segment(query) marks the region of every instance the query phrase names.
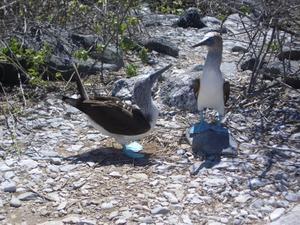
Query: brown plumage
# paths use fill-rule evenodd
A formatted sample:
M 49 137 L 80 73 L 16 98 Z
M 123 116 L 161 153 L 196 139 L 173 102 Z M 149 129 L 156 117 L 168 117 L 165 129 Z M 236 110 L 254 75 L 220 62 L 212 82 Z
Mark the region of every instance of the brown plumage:
M 69 98 L 64 96 L 63 100 L 86 114 L 91 120 L 102 127 L 106 130 L 111 133 L 123 135 L 138 135 L 147 132 L 151 128 L 149 123 L 140 110 L 136 108 L 121 102 L 121 100 L 115 97 L 96 97 L 88 100 L 78 99 Z

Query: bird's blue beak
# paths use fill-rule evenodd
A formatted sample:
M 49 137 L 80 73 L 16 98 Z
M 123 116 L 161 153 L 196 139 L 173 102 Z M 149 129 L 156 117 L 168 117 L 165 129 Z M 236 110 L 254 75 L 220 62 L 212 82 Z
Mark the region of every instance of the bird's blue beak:
M 192 48 L 194 48 L 200 46 L 208 46 L 212 44 L 213 40 L 210 36 L 209 38 L 206 38 L 202 40 L 197 44 L 192 46 Z
M 150 80 L 154 83 L 160 76 L 161 78 L 162 73 L 169 69 L 172 65 L 173 64 L 169 64 L 169 65 L 152 74 L 150 76 Z

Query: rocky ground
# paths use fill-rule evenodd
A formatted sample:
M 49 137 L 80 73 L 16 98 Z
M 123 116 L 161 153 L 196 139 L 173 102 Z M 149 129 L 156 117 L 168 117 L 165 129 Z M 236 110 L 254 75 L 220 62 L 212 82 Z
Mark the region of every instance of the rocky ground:
M 15 140 L 5 123 L 12 125 L 12 118 L 1 116 L 0 131 L 0 187 L 0 224 L 155 224 L 205 224 L 210 225 L 233 224 L 267 224 L 280 218 L 286 224 L 298 216 L 300 196 L 299 181 L 300 170 L 299 145 L 300 135 L 297 125 L 299 126 L 299 93 L 294 90 L 280 86 L 250 99 L 243 99 L 243 91 L 249 80 L 249 71 L 239 72 L 235 67 L 242 53 L 232 51 L 242 36 L 231 37 L 227 33 L 224 37 L 224 52 L 222 70 L 232 85 L 232 92 L 224 121 L 237 143 L 237 156 L 233 158 L 223 157 L 219 163 L 211 168 L 203 167 L 204 161 L 194 156 L 185 136 L 185 130 L 198 119 L 197 115 L 162 104 L 160 96 L 162 84 L 158 86 L 155 96 L 161 112 L 155 131 L 142 141 L 147 155 L 146 159 L 134 160 L 125 157 L 120 150 L 120 146 L 111 139 L 103 136 L 89 124 L 84 116 L 78 111 L 59 100 L 59 94 L 49 94 L 45 100 L 26 108 L 18 119 Z M 154 36 L 163 36 L 170 39 L 180 50 L 178 58 L 152 52 L 152 58 L 159 63 L 154 68 L 159 68 L 170 62 L 175 66 L 164 74 L 165 79 L 185 72 L 189 67 L 203 62 L 206 50 L 189 48 L 203 37 L 203 30 L 176 28 L 170 26 L 176 17 L 156 16 L 162 25 L 149 27 L 148 32 Z M 153 67 L 140 64 L 139 72 L 143 74 L 153 71 Z M 285 214 L 292 215 L 292 219 L 283 219 Z M 133 57 L 126 60 L 139 61 Z M 231 23 L 233 28 L 239 24 Z

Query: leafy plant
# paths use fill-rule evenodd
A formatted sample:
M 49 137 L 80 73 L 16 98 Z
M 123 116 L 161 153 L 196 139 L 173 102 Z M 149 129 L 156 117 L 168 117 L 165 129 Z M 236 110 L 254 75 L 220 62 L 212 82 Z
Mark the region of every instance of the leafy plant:
M 86 61 L 87 60 L 89 56 L 89 52 L 86 50 L 82 48 L 81 48 L 77 50 L 73 53 L 73 56 L 77 58 L 78 59 Z
M 143 49 L 142 47 L 138 53 L 139 56 L 143 63 L 149 62 L 148 61 L 148 50 L 147 49 L 143 47 Z
M 42 80 L 41 71 L 45 70 L 46 62 L 46 57 L 48 57 L 52 51 L 48 44 L 44 44 L 42 48 L 40 50 L 36 50 L 29 48 L 24 48 L 18 40 L 14 37 L 8 41 L 7 46 L 0 49 L 1 60 L 6 61 L 8 61 L 12 63 L 16 63 L 17 60 L 24 59 L 26 62 L 26 68 L 22 68 L 28 73 L 30 79 L 29 82 L 33 85 L 45 85 L 46 83 Z
M 125 68 L 125 69 L 127 76 L 132 77 L 137 75 L 137 66 L 135 64 L 131 63 L 129 64 L 127 64 Z

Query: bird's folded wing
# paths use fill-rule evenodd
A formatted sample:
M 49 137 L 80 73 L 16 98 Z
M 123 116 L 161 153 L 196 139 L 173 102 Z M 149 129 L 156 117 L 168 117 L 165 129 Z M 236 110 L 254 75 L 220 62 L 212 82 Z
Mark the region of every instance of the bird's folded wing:
M 230 95 L 230 85 L 229 81 L 224 81 L 223 88 L 224 98 L 224 102 L 225 104 L 228 100 Z
M 86 100 L 77 102 L 76 107 L 80 110 L 86 114 L 96 123 L 111 133 L 123 135 L 137 135 L 142 134 L 150 130 L 150 125 L 149 123 L 140 111 L 141 110 L 131 107 L 125 107 L 121 104 L 119 104 L 113 101 L 108 101 Z

